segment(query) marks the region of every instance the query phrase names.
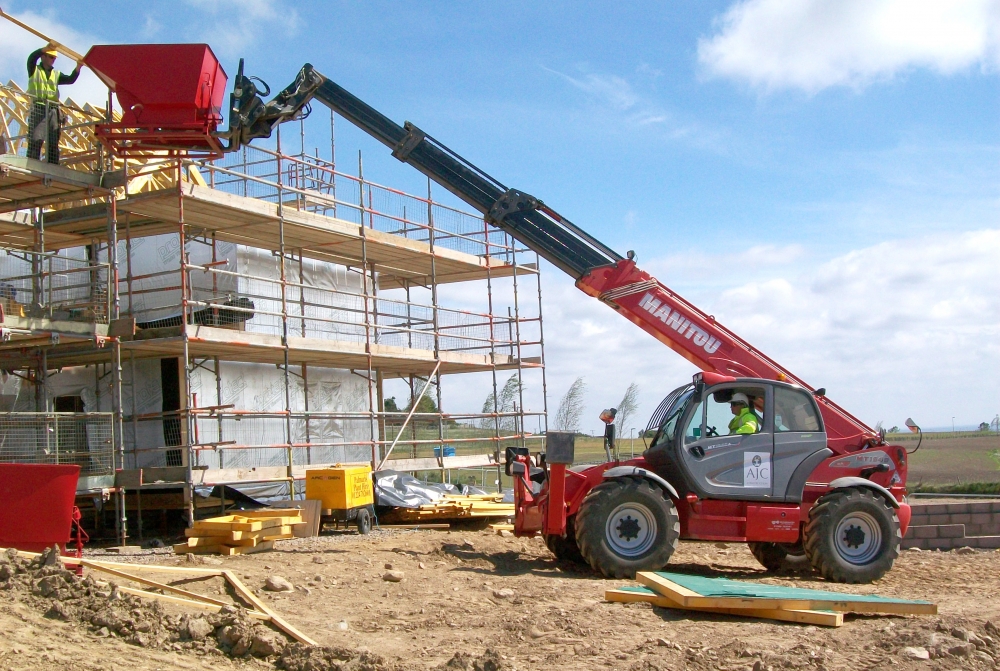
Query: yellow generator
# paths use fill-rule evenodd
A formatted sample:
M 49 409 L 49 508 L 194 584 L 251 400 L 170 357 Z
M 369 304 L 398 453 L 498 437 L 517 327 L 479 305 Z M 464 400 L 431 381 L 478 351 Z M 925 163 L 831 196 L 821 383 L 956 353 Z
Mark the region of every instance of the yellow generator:
M 322 516 L 346 523 L 354 520 L 360 534 L 369 534 L 374 516 L 374 498 L 371 466 L 367 465 L 342 465 L 338 464 L 331 468 L 306 469 L 305 486 L 305 499 L 318 500 L 322 502 Z

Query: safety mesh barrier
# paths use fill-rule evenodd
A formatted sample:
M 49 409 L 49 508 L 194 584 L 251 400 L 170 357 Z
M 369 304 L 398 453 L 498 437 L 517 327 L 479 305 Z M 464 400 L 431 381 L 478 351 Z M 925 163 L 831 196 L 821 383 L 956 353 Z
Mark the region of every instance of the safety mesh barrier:
M 14 412 L 0 414 L 0 462 L 38 464 L 76 464 L 81 466 L 81 476 L 111 475 L 114 471 L 113 413 L 35 413 Z
M 515 318 L 439 307 L 411 302 L 364 296 L 354 291 L 305 286 L 293 274 L 286 285 L 284 306 L 281 299 L 282 284 L 279 280 L 212 268 L 195 267 L 188 271 L 190 292 L 189 323 L 280 336 L 284 334 L 285 314 L 289 336 L 364 343 L 370 338 L 372 343 L 434 351 L 436 338 L 439 351 L 486 354 L 492 349 L 504 355 L 514 355 L 517 349 L 518 325 Z M 173 311 L 176 316 L 149 320 L 137 315 L 142 328 L 156 328 L 180 325 L 179 271 L 161 273 L 178 279 L 165 281 L 165 288 L 145 290 L 146 303 L 157 303 L 159 311 Z M 520 326 L 522 346 L 528 343 L 537 344 L 537 327 L 535 318 L 522 318 Z M 126 280 L 121 280 L 120 292 L 127 293 Z M 214 287 L 228 287 L 225 292 Z
M 22 317 L 42 317 L 59 320 L 107 323 L 109 311 L 108 280 L 110 267 L 106 264 L 92 264 L 85 259 L 75 258 L 62 254 L 45 254 L 12 250 L 0 250 L 0 305 L 5 316 Z
M 272 151 L 258 147 L 247 147 L 213 162 L 202 162 L 199 166 L 210 186 L 222 191 L 273 202 L 281 201 L 285 207 L 316 213 L 363 225 L 369 228 L 423 242 L 430 242 L 433 235 L 434 245 L 479 256 L 489 255 L 507 261 L 511 255 L 511 245 L 502 231 L 485 225 L 482 217 L 387 187 L 335 170 L 331 163 L 317 157 L 279 155 Z

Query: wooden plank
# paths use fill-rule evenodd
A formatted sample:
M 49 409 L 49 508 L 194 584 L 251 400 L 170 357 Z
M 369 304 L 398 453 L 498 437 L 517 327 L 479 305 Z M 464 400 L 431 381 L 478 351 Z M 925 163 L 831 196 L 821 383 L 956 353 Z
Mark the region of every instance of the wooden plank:
M 856 613 L 921 614 L 937 614 L 937 606 L 929 602 L 887 598 L 870 595 L 857 595 L 834 592 L 735 581 L 718 578 L 708 578 L 663 572 L 639 572 L 635 579 L 640 583 L 686 607 L 743 608 L 776 608 L 790 610 L 808 610 L 821 609 Z
M 186 542 L 173 545 L 174 554 L 219 554 L 224 546 L 220 544 L 191 547 Z
M 409 529 L 413 530 L 428 529 L 426 530 L 436 529 L 447 530 L 451 528 L 451 525 L 447 523 L 414 523 L 410 524 L 379 524 L 379 529 Z
M 272 610 L 257 597 L 230 571 L 226 570 L 223 574 L 238 595 L 258 611 L 265 613 L 271 617 L 271 623 L 299 642 L 315 646 L 316 642 L 298 630 Z
M 243 518 L 244 521 L 238 519 L 234 516 L 227 516 L 225 517 L 212 518 L 195 522 L 194 529 L 230 531 L 260 531 L 263 527 L 264 521 L 251 521 Z
M 166 584 L 155 581 L 139 576 L 134 575 L 118 569 L 106 566 L 85 559 L 81 561 L 82 565 L 96 571 L 112 575 L 135 582 L 183 597 L 187 599 L 209 603 L 220 606 L 227 605 L 227 602 L 216 599 Z
M 605 601 L 626 603 L 637 602 L 647 602 L 659 607 L 675 609 L 769 619 L 831 627 L 840 627 L 843 623 L 843 613 L 830 611 L 804 610 L 719 608 L 685 607 L 667 597 L 647 588 L 630 588 L 605 590 Z
M 224 571 L 219 569 L 170 566 L 153 564 L 129 564 L 96 560 L 83 559 L 72 557 L 60 556 L 59 561 L 68 566 L 77 566 L 84 562 L 103 567 L 126 569 L 136 572 L 178 573 L 205 578 L 223 575 Z M 18 556 L 28 559 L 37 558 L 41 554 L 23 551 L 18 551 Z M 7 548 L 0 548 L 0 552 L 5 552 Z
M 221 546 L 219 553 L 225 556 L 230 556 L 256 553 L 273 549 L 274 541 L 263 541 L 252 547 L 230 546 L 225 545 Z
M 185 535 L 189 538 L 215 538 L 222 542 L 236 541 L 241 540 L 259 532 L 230 531 L 223 529 L 208 529 L 186 528 Z
M 128 569 L 133 572 L 174 573 L 184 574 L 192 577 L 197 576 L 204 578 L 222 576 L 224 572 L 222 569 L 203 568 L 172 566 L 153 564 L 130 564 L 93 560 L 85 560 L 90 564 L 113 568 Z M 84 560 L 66 557 L 66 563 L 72 562 L 77 563 Z
M 305 524 L 293 528 L 293 535 L 298 538 L 319 536 L 321 527 L 321 513 L 322 501 L 316 500 L 303 500 L 298 502 L 302 507 L 302 517 Z
M 301 518 L 302 514 L 301 510 L 297 508 L 263 508 L 252 510 L 242 510 L 235 514 L 245 517 L 252 518 L 269 518 L 276 517 Z

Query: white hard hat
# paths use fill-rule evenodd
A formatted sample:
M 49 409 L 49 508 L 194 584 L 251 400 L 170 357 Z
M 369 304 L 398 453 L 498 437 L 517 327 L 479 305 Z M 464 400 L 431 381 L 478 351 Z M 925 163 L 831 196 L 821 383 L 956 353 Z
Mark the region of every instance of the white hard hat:
M 748 407 L 749 407 L 749 400 L 747 396 L 743 393 L 738 392 L 733 394 L 730 403 L 741 403 Z

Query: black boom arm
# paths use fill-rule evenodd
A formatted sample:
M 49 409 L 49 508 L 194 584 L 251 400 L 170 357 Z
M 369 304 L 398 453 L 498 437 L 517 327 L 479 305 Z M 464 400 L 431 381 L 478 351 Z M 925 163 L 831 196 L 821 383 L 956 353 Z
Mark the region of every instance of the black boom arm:
M 612 264 L 620 260 L 621 256 L 558 214 L 539 200 L 521 191 L 508 188 L 409 122 L 402 127 L 318 72 L 309 64 L 304 65 L 294 81 L 269 102 L 264 103 L 260 96 L 269 94 L 267 89 L 261 95 L 252 79 L 243 75 L 242 59 L 231 99 L 229 131 L 219 135 L 229 141 L 227 150 L 231 151 L 250 143 L 253 139 L 269 137 L 274 127 L 283 122 L 301 118 L 308 113 L 309 102 L 315 98 L 388 147 L 397 159 L 409 164 L 483 214 L 488 222 L 505 231 L 521 243 L 575 278 L 579 278 L 593 268 Z

